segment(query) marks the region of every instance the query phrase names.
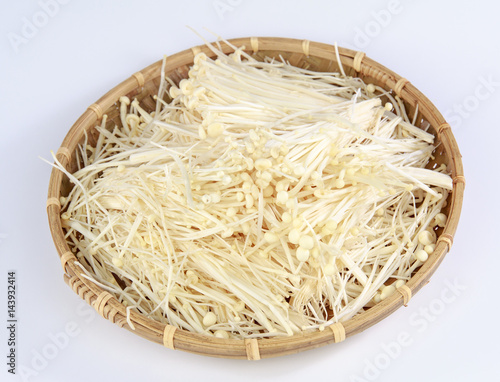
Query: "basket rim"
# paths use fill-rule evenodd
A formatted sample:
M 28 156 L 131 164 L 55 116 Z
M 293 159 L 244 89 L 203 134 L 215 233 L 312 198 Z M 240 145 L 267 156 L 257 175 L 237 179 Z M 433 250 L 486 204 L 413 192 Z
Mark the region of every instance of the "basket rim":
M 54 167 L 50 175 L 47 204 L 47 212 L 51 234 L 63 267 L 65 282 L 82 298 L 95 308 L 101 316 L 143 337 L 168 347 L 209 356 L 242 359 L 259 359 L 295 353 L 339 341 L 365 330 L 388 316 L 403 305 L 426 284 L 451 248 L 461 212 L 465 183 L 460 151 L 448 123 L 434 105 L 409 81 L 358 51 L 337 47 L 342 67 L 355 70 L 357 76 L 374 78 L 384 83 L 387 89 L 391 89 L 405 101 L 418 106 L 421 113 L 435 130 L 449 160 L 453 181 L 448 221 L 436 244 L 435 251 L 406 284 L 406 286 L 371 308 L 327 330 L 301 333 L 288 337 L 269 338 L 253 340 L 222 339 L 191 332 L 158 322 L 135 312 L 130 311 L 130 319 L 135 329 L 127 324 L 125 307 L 108 292 L 96 284 L 83 277 L 75 255 L 71 251 L 65 240 L 60 218 L 61 205 L 59 201 L 64 174 Z M 115 105 L 120 97 L 143 87 L 146 83 L 159 77 L 162 64 L 161 59 L 136 73 L 110 90 L 87 109 L 73 125 L 65 137 L 56 155 L 64 167 L 69 165 L 72 153 L 83 131 L 96 125 L 107 110 Z M 338 65 L 335 46 L 312 41 L 278 37 L 244 37 L 220 42 L 223 53 L 232 52 L 232 46 L 244 47 L 245 52 L 251 54 L 259 52 L 284 52 L 305 57 L 316 57 L 328 60 Z M 216 55 L 205 45 L 199 45 L 168 56 L 165 72 L 193 63 L 194 55 L 201 51 L 212 57 Z

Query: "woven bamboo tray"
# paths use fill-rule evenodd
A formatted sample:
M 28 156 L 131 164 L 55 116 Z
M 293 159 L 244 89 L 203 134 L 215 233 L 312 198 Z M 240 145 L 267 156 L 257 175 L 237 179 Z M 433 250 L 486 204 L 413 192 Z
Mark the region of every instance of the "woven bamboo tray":
M 338 47 L 339 56 L 346 75 L 362 78 L 365 82 L 375 84 L 389 90 L 403 99 L 409 115 L 413 115 L 418 104 L 417 126 L 424 127 L 430 125 L 429 131 L 435 135 L 439 147 L 434 154 L 435 159 L 429 166 L 446 164 L 453 179 L 453 189 L 449 196 L 445 212 L 448 216 L 447 225 L 439 231 L 435 251 L 406 284 L 395 293 L 374 306 L 351 319 L 331 326 L 322 332 L 318 331 L 283 338 L 242 340 L 216 338 L 190 332 L 149 319 L 138 313 L 131 311 L 131 320 L 135 327 L 135 331 L 127 324 L 125 307 L 109 293 L 87 279 L 83 278 L 75 256 L 67 244 L 60 219 L 61 206 L 59 198 L 68 194 L 72 186 L 65 174 L 55 169 L 51 173 L 47 204 L 47 211 L 52 236 L 64 270 L 64 279 L 69 286 L 104 318 L 145 338 L 171 348 L 209 356 L 251 360 L 291 354 L 340 341 L 361 332 L 388 316 L 403 305 L 407 305 L 413 295 L 425 285 L 450 249 L 459 219 L 465 184 L 460 152 L 449 125 L 431 102 L 406 79 L 367 57 L 364 53 Z M 94 126 L 99 123 L 104 114 L 108 115 L 108 126 L 121 125 L 119 113 L 118 101 L 121 96 L 138 99 L 145 110 L 152 111 L 156 107 L 153 97 L 158 91 L 162 62 L 158 61 L 133 75 L 107 93 L 88 108 L 70 129 L 56 155 L 61 164 L 71 172 L 76 170 L 75 148 L 84 140 L 84 131 L 88 134 L 89 144 L 95 145 L 97 136 Z M 245 51 L 258 59 L 281 56 L 295 66 L 321 71 L 340 71 L 334 46 L 310 41 L 282 38 L 259 38 L 253 37 L 229 40 L 235 47 L 245 46 Z M 177 83 L 187 75 L 195 54 L 201 51 L 211 57 L 215 56 L 204 44 L 167 57 L 165 74 Z M 222 51 L 229 54 L 233 48 L 221 42 Z

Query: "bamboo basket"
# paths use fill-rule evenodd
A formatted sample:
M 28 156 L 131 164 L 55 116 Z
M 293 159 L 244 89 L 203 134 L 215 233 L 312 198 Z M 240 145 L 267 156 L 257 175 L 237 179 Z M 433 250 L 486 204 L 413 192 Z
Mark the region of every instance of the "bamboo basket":
M 389 297 L 350 319 L 330 326 L 323 331 L 310 332 L 281 338 L 241 340 L 216 338 L 190 332 L 152 320 L 132 310 L 130 317 L 135 329 L 127 324 L 125 307 L 109 293 L 87 279 L 83 278 L 75 256 L 67 244 L 60 219 L 60 196 L 67 196 L 72 186 L 64 173 L 54 169 L 51 174 L 48 193 L 47 210 L 51 233 L 64 270 L 64 281 L 104 318 L 145 338 L 170 348 L 208 356 L 252 360 L 291 354 L 333 343 L 340 342 L 351 336 L 361 332 L 385 318 L 403 305 L 407 305 L 412 296 L 425 285 L 451 248 L 459 219 L 464 191 L 465 181 L 460 152 L 449 125 L 431 102 L 407 80 L 366 56 L 363 52 L 338 48 L 339 56 L 346 75 L 361 78 L 365 81 L 390 90 L 404 101 L 407 111 L 413 115 L 418 104 L 417 126 L 422 128 L 430 126 L 428 131 L 434 134 L 439 145 L 429 166 L 446 164 L 453 179 L 453 189 L 448 198 L 445 213 L 449 216 L 446 226 L 438 231 L 438 238 L 435 251 L 406 284 Z M 133 75 L 107 93 L 88 108 L 70 129 L 56 155 L 61 164 L 70 172 L 76 171 L 75 149 L 84 140 L 84 131 L 88 134 L 89 144 L 95 145 L 97 136 L 94 126 L 99 123 L 104 114 L 108 115 L 107 126 L 121 125 L 119 113 L 118 101 L 121 96 L 138 99 L 145 110 L 152 111 L 156 107 L 153 97 L 158 91 L 162 62 L 158 61 Z M 284 58 L 295 66 L 321 71 L 340 71 L 334 46 L 310 41 L 282 38 L 252 38 L 229 39 L 230 43 L 238 47 L 244 46 L 247 53 L 260 60 L 266 57 Z M 195 54 L 201 51 L 213 58 L 214 54 L 204 44 L 167 57 L 165 74 L 177 83 L 187 75 Z M 221 49 L 227 54 L 233 49 L 221 41 Z

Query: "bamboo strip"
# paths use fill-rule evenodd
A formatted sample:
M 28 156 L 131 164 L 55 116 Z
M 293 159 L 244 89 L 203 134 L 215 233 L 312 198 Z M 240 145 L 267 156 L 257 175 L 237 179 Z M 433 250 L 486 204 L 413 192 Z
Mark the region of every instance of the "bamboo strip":
M 63 146 L 59 148 L 56 154 L 56 158 L 58 158 L 60 154 L 61 155 L 66 158 L 67 162 L 70 162 L 71 160 L 71 151 L 66 147 Z
M 401 97 L 401 93 L 403 89 L 409 82 L 408 80 L 404 78 L 400 78 L 397 82 L 395 86 L 394 85 L 394 90 L 397 96 Z
M 143 75 L 140 71 L 133 74 L 132 77 L 134 77 L 138 84 L 139 88 L 143 87 L 145 83 L 145 80 Z
M 259 360 L 261 359 L 258 340 L 256 339 L 245 339 L 244 341 L 246 346 L 247 356 L 248 360 Z
M 365 56 L 365 53 L 360 51 L 355 54 L 353 62 L 353 67 L 356 72 L 360 72 L 361 71 L 361 67 L 362 61 Z
M 329 326 L 333 334 L 335 344 L 336 343 L 344 341 L 346 338 L 346 332 L 344 327 L 342 323 L 338 322 Z
M 70 259 L 71 260 L 76 260 L 75 256 L 74 255 L 70 250 L 62 255 L 60 259 L 62 267 L 65 273 L 66 273 L 66 266 Z
M 251 37 L 250 42 L 251 42 L 251 46 L 254 54 L 258 52 L 259 51 L 259 47 L 258 38 L 256 37 Z
M 409 301 L 410 301 L 412 296 L 412 292 L 410 288 L 406 285 L 402 285 L 402 286 L 397 289 L 397 290 L 403 297 L 403 304 L 406 308 L 408 305 Z
M 104 113 L 103 112 L 102 108 L 99 103 L 94 103 L 88 107 L 88 109 L 94 111 L 96 114 L 98 119 L 101 119 Z
M 60 211 L 61 205 L 61 204 L 58 198 L 52 197 L 51 197 L 47 199 L 46 206 L 47 208 L 53 205 L 57 207 Z
M 438 243 L 441 242 L 442 242 L 446 243 L 448 247 L 448 251 L 450 250 L 453 244 L 453 237 L 452 235 L 447 233 L 444 233 L 440 235 L 438 239 Z
M 173 350 L 175 350 L 174 343 L 174 338 L 175 332 L 177 328 L 173 326 L 169 325 L 165 325 L 165 329 L 163 335 L 163 345 Z

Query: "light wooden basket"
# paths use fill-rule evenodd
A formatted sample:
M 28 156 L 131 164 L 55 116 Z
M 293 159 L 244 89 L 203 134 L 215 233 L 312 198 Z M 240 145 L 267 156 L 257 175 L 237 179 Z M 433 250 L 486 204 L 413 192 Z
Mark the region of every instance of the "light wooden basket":
M 361 78 L 366 82 L 375 84 L 393 92 L 404 100 L 409 115 L 413 115 L 418 104 L 417 126 L 430 126 L 429 131 L 436 135 L 436 143 L 441 143 L 434 154 L 435 159 L 429 166 L 446 164 L 453 179 L 453 189 L 447 201 L 446 213 L 448 217 L 446 226 L 438 232 L 437 244 L 434 252 L 405 285 L 396 293 L 351 319 L 335 324 L 323 331 L 310 332 L 283 338 L 242 340 L 216 338 L 190 332 L 152 320 L 136 312 L 131 312 L 131 320 L 136 329 L 129 328 L 126 318 L 126 308 L 108 292 L 81 276 L 81 269 L 75 264 L 77 260 L 66 241 L 60 218 L 61 207 L 60 197 L 68 194 L 72 186 L 67 178 L 61 171 L 54 169 L 51 175 L 48 194 L 47 210 L 51 232 L 64 269 L 64 280 L 81 298 L 94 307 L 101 316 L 145 338 L 171 348 L 209 356 L 253 360 L 290 354 L 341 341 L 366 329 L 388 316 L 411 299 L 428 281 L 451 247 L 459 219 L 465 184 L 460 152 L 449 125 L 431 102 L 407 80 L 369 58 L 364 53 L 338 47 L 339 56 L 346 75 Z M 145 110 L 152 111 L 156 107 L 153 97 L 158 91 L 162 62 L 158 61 L 135 74 L 111 90 L 89 107 L 70 129 L 56 155 L 61 164 L 72 173 L 76 168 L 75 149 L 83 142 L 85 130 L 88 135 L 90 144 L 95 144 L 97 135 L 94 126 L 99 123 L 104 114 L 108 115 L 108 126 L 121 125 L 119 116 L 118 101 L 121 96 L 138 99 Z M 282 38 L 253 38 L 229 39 L 230 43 L 238 47 L 244 46 L 246 52 L 258 59 L 266 57 L 284 58 L 296 66 L 321 71 L 340 71 L 334 46 L 310 41 Z M 176 83 L 187 76 L 195 54 L 202 51 L 212 58 L 215 54 L 203 45 L 169 56 L 166 62 L 166 74 Z M 233 49 L 221 41 L 221 48 L 227 54 Z

